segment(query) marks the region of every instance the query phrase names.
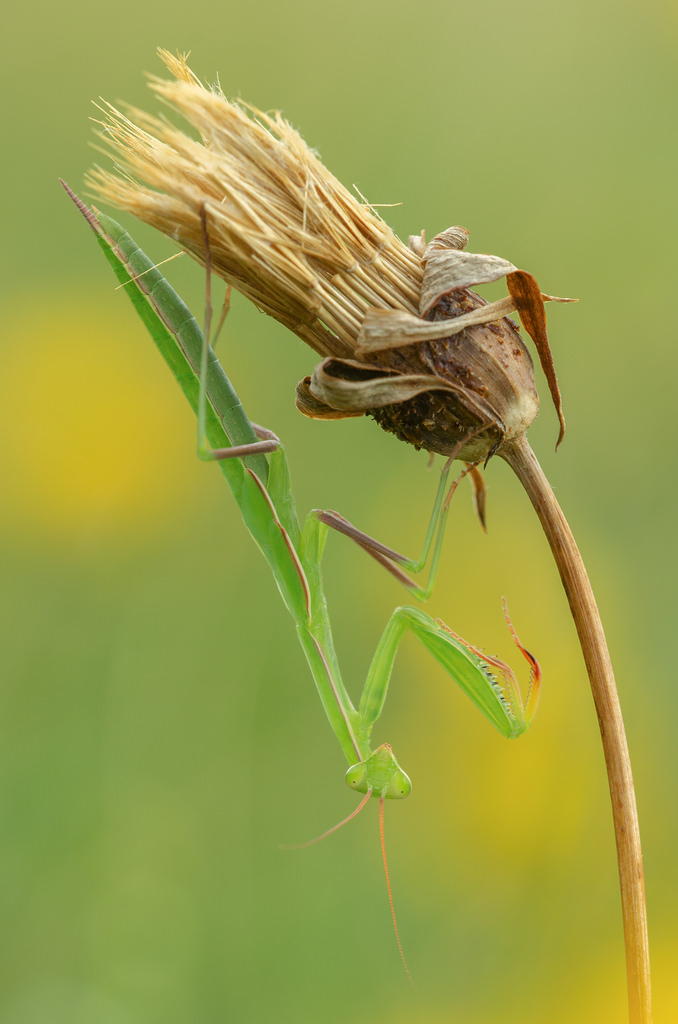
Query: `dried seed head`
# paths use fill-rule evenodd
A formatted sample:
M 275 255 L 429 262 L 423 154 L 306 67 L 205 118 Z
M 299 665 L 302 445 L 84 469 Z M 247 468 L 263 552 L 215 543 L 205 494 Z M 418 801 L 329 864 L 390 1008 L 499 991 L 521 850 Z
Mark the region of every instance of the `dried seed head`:
M 463 252 L 469 233 L 462 227 L 448 229 L 426 246 L 422 234 L 405 246 L 368 204 L 357 200 L 336 180 L 282 117 L 228 102 L 219 89 L 207 90 L 189 69 L 184 59 L 159 51 L 176 81 L 150 79 L 153 91 L 197 130 L 202 141 L 189 137 L 165 120 L 132 109 L 127 116 L 109 105 L 100 135 L 114 151 L 119 173 L 93 169 L 87 182 L 99 197 L 163 231 L 205 264 L 202 213 L 206 210 L 212 265 L 219 275 L 326 358 L 297 388 L 297 406 L 312 418 L 339 418 L 369 414 L 384 428 L 419 448 L 474 460 L 490 455 L 504 440 L 525 432 L 539 408 L 530 356 L 507 314 L 516 308 L 536 343 L 554 398 L 559 398 L 545 333 L 542 297 L 532 278 L 500 258 Z M 512 297 L 487 305 L 469 286 L 506 276 Z

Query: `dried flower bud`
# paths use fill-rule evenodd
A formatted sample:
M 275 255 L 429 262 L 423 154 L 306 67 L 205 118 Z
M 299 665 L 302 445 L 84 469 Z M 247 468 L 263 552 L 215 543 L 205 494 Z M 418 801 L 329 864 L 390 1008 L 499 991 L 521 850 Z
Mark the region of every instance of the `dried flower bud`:
M 464 228 L 452 228 L 435 238 L 422 254 L 424 270 L 420 299 L 421 318 L 401 311 L 367 311 L 359 336 L 355 354 L 364 361 L 325 359 L 298 391 L 297 402 L 304 412 L 306 395 L 332 409 L 367 412 L 385 429 L 417 447 L 448 456 L 455 451 L 469 462 L 487 457 L 502 441 L 524 433 L 537 414 L 539 402 L 534 382 L 532 360 L 513 324 L 504 316 L 516 308 L 510 297 L 490 305 L 469 289 L 470 285 L 488 282 L 518 271 L 513 265 L 497 257 L 460 252 L 469 235 Z
M 120 173 L 93 170 L 88 180 L 98 196 L 162 230 L 204 264 L 203 210 L 207 213 L 212 267 L 227 281 L 326 358 L 297 387 L 297 406 L 307 417 L 332 419 L 369 414 L 385 429 L 418 448 L 477 462 L 526 430 L 539 410 L 531 358 L 508 314 L 516 309 L 536 344 L 563 427 L 558 390 L 545 332 L 543 298 L 533 278 L 498 257 L 466 253 L 467 230 L 450 227 L 426 246 L 422 233 L 405 246 L 368 204 L 359 202 L 336 180 L 284 119 L 227 102 L 220 90 L 206 90 L 181 58 L 159 51 L 177 81 L 151 80 L 151 88 L 202 135 L 199 143 L 163 120 L 135 110 L 127 116 L 109 106 L 101 137 L 114 149 Z M 511 297 L 487 305 L 470 287 L 506 277 Z

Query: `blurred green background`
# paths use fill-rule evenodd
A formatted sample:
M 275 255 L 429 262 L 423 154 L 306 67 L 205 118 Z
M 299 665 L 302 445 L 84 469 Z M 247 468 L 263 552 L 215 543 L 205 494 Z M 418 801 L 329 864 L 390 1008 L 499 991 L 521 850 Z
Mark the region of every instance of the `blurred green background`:
M 551 338 L 564 397 L 569 436 L 555 456 L 556 420 L 547 400 L 530 436 L 574 529 L 596 588 L 615 661 L 634 763 L 644 843 L 658 1022 L 678 1020 L 676 913 L 676 386 L 678 359 L 672 305 L 676 282 L 676 73 L 678 14 L 672 0 L 576 0 L 566 3 L 367 0 L 140 5 L 124 0 L 109 8 L 69 0 L 13 6 L 4 18 L 3 367 L 0 382 L 2 769 L 0 1017 L 2 1024 L 154 1024 L 347 1021 L 410 1024 L 623 1020 L 625 989 L 614 845 L 597 724 L 566 603 L 535 518 L 517 484 L 498 460 L 488 467 L 489 536 L 480 534 L 465 488 L 455 497 L 439 586 L 428 608 L 488 651 L 512 655 L 499 598 L 505 593 L 522 639 L 542 660 L 546 686 L 536 726 L 520 743 L 506 743 L 411 640 L 403 645 L 378 741 L 389 740 L 415 782 L 411 799 L 386 808 L 390 866 L 403 943 L 418 989 L 410 990 L 395 949 L 379 852 L 376 807 L 319 846 L 293 853 L 277 847 L 317 835 L 352 809 L 343 763 L 266 566 L 247 538 L 218 469 L 197 463 L 193 420 L 84 225 L 56 183 L 60 174 L 78 191 L 90 162 L 92 98 L 153 105 L 142 72 L 160 72 L 155 47 L 189 50 L 195 72 L 265 109 L 280 108 L 341 179 L 377 203 L 403 203 L 384 212 L 399 234 L 467 225 L 474 251 L 498 253 L 534 273 L 546 292 L 580 297 L 580 305 L 550 309 Z M 293 387 L 316 361 L 296 338 L 236 299 L 221 346 L 222 357 L 252 417 L 276 430 L 287 443 L 300 508 L 332 506 L 397 548 L 418 552 L 437 482 L 426 461 L 366 420 L 314 424 L 296 414 Z M 328 544 L 328 589 L 344 676 L 357 692 L 382 626 L 404 593 L 357 549 L 338 537 Z M 168 275 L 199 315 L 204 277 L 187 258 L 170 264 Z M 169 242 L 127 222 L 138 241 L 158 261 L 173 252 Z

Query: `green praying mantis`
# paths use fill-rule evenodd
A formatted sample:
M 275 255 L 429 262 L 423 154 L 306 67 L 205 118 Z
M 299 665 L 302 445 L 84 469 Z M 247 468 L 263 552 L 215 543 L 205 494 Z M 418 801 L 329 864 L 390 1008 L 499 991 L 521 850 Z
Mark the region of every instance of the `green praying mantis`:
M 379 641 L 357 707 L 344 686 L 334 646 L 324 589 L 321 564 L 329 528 L 347 534 L 385 567 L 419 599 L 430 597 L 438 565 L 451 497 L 468 468 L 451 484 L 449 480 L 453 457 L 446 460 L 420 559 L 408 559 L 356 529 L 337 513 L 312 510 L 302 527 L 296 513 L 284 447 L 273 433 L 251 423 L 208 341 L 211 321 L 210 276 L 208 265 L 205 332 L 153 263 L 119 224 L 100 213 L 91 211 L 62 183 L 96 234 L 102 250 L 176 380 L 198 417 L 199 457 L 217 462 L 239 507 L 244 523 L 271 569 L 286 608 L 291 615 L 326 715 L 349 765 L 345 779 L 350 788 L 363 795 L 357 809 L 319 838 L 326 836 L 353 818 L 372 797 L 379 798 L 381 843 L 394 928 L 400 953 L 407 970 L 397 929 L 384 844 L 384 800 L 403 798 L 411 792 L 411 782 L 387 743 L 372 748 L 372 733 L 384 707 L 394 662 L 402 638 L 410 631 L 505 738 L 517 738 L 529 728 L 539 701 L 540 671 L 536 659 L 522 646 L 504 609 L 513 640 L 530 665 L 530 684 L 524 696 L 509 666 L 473 647 L 442 622 L 414 606 L 399 606 L 392 614 Z M 429 565 L 428 585 L 421 587 L 407 573 L 419 574 Z

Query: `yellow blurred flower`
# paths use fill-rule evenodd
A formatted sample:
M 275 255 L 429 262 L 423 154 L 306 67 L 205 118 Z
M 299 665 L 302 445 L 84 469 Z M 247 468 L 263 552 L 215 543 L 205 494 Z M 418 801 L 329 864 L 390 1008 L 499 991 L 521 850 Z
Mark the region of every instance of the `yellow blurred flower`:
M 28 302 L 17 304 L 23 315 L 5 326 L 11 343 L 0 382 L 0 472 L 3 483 L 0 523 L 9 535 L 51 542 L 121 538 L 156 531 L 177 514 L 187 490 L 184 466 L 180 482 L 174 467 L 177 452 L 190 443 L 191 433 L 177 412 L 176 398 L 169 377 L 166 383 L 150 364 L 156 360 L 151 348 L 136 341 L 134 321 L 128 316 L 102 324 L 101 309 L 87 306 L 74 293 L 72 303 L 43 301 L 44 314 L 33 315 Z

